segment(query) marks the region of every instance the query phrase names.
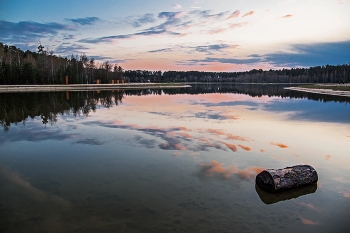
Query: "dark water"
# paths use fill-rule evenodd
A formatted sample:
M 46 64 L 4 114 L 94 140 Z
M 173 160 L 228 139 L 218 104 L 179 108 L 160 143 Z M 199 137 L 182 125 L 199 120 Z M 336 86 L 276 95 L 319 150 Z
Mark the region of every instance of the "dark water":
M 121 91 L 17 93 L 0 94 L 0 187 L 0 232 L 335 232 L 347 232 L 350 228 L 350 116 L 349 98 L 339 98 L 288 91 L 280 85 L 225 85 L 197 85 L 187 89 Z M 281 168 L 298 164 L 311 164 L 319 174 L 319 182 L 314 185 L 278 194 L 269 194 L 256 187 L 254 180 L 257 173 L 266 168 Z

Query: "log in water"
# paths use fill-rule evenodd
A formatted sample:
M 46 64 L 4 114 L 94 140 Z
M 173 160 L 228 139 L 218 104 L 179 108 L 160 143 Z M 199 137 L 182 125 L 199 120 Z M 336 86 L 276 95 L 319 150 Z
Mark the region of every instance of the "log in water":
M 256 176 L 256 184 L 261 188 L 271 192 L 275 192 L 306 185 L 317 182 L 318 181 L 318 177 L 317 173 L 315 169 L 309 165 L 295 165 L 297 166 L 287 167 L 283 169 L 267 169 L 263 171 Z

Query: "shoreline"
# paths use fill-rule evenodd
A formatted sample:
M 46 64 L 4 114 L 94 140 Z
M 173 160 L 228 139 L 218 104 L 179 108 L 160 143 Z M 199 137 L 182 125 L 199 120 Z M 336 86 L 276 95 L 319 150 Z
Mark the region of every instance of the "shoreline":
M 141 89 L 158 89 L 181 88 L 185 88 L 192 87 L 189 85 L 178 84 L 170 85 L 165 84 L 143 83 L 128 83 L 126 84 L 79 84 L 57 85 L 0 85 L 0 93 L 17 92 L 38 92 L 61 91 L 79 91 L 102 90 L 115 90 L 120 89 L 118 90 Z
M 329 89 L 325 89 L 319 88 L 321 89 L 312 88 L 294 87 L 285 87 L 284 89 L 295 91 L 305 92 L 310 93 L 326 95 L 339 96 L 346 97 L 350 97 L 350 91 L 342 91 Z M 332 85 L 328 85 L 326 86 L 330 86 Z M 320 86 L 322 86 L 321 84 Z

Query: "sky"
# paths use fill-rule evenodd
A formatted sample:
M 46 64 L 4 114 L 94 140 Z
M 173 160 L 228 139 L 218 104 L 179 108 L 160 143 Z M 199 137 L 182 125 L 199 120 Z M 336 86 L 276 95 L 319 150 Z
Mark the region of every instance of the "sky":
M 36 51 L 40 43 L 47 49 L 53 51 L 56 56 L 86 55 L 100 62 L 107 61 L 118 64 L 127 70 L 136 70 L 221 71 L 225 72 L 258 69 L 263 70 L 327 65 L 350 64 L 350 0 L 203 0 L 134 0 L 130 1 L 120 0 L 32 0 L 28 1 L 16 0 L 0 0 L 0 42 L 10 45 L 14 45 L 24 50 Z

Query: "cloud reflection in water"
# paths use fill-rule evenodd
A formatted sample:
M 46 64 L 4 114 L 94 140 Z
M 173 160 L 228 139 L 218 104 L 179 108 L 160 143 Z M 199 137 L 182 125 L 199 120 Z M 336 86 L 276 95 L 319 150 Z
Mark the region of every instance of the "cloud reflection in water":
M 248 167 L 245 169 L 241 170 L 239 169 L 235 166 L 223 167 L 223 164 L 218 162 L 214 160 L 213 160 L 209 163 L 201 163 L 200 165 L 200 169 L 198 173 L 199 177 L 216 177 L 225 179 L 229 179 L 229 178 L 231 174 L 235 174 L 239 176 L 240 178 L 245 179 L 250 179 L 254 178 L 257 174 L 264 170 L 266 168 L 256 166 L 252 166 Z

